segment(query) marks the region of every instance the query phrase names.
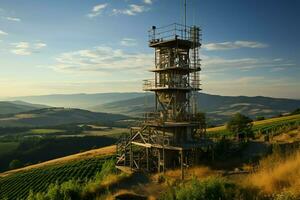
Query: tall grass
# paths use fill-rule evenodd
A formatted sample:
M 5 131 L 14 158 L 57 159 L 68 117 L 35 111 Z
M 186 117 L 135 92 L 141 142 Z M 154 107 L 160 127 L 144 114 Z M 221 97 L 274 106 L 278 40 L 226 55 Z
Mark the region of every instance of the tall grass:
M 249 176 L 248 182 L 255 186 L 260 188 L 264 191 L 269 194 L 280 193 L 285 193 L 284 197 L 285 195 L 291 194 L 300 198 L 300 152 L 299 150 L 289 155 L 284 154 L 278 151 L 267 157 L 260 162 L 257 171 Z

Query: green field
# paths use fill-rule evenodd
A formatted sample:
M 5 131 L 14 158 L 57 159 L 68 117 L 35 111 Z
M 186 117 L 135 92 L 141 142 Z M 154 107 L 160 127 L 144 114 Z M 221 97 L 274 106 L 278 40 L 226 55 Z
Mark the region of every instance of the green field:
M 274 135 L 288 131 L 289 131 L 299 126 L 300 126 L 300 115 L 292 115 L 290 116 L 289 116 L 274 118 L 264 120 L 253 122 L 253 130 L 256 135 L 263 135 L 270 134 Z M 216 127 L 207 129 L 207 134 L 211 137 L 233 136 L 226 128 L 225 124 L 224 126 Z
M 28 132 L 31 134 L 51 134 L 60 133 L 64 133 L 65 131 L 66 130 L 52 129 L 32 129 Z
M 7 154 L 14 151 L 15 150 L 16 150 L 19 144 L 19 142 L 0 142 L 0 156 Z
M 101 170 L 102 164 L 107 160 L 113 158 L 110 156 L 97 157 L 80 160 L 78 160 L 56 165 L 43 167 L 20 172 L 4 177 L 0 178 L 0 199 L 6 199 L 10 200 L 17 199 L 26 199 L 30 190 L 34 192 L 45 192 L 50 184 L 55 182 L 61 183 L 72 179 L 77 180 L 84 181 L 89 179 L 94 176 L 97 172 Z
M 105 136 L 117 138 L 124 133 L 129 133 L 129 129 L 123 128 L 116 128 L 112 127 L 111 129 L 103 130 L 94 130 L 84 131 L 83 134 L 93 136 Z

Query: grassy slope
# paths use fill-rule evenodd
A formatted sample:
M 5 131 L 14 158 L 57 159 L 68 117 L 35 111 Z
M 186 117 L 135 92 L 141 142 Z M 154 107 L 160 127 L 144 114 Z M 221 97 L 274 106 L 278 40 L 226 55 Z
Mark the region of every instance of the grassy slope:
M 94 157 L 101 155 L 113 155 L 115 152 L 115 145 L 107 147 L 82 153 L 53 160 L 35 165 L 29 166 L 21 169 L 10 171 L 0 174 L 0 182 L 4 180 L 5 177 L 12 177 L 17 174 L 22 173 L 28 173 L 35 169 L 45 169 L 49 166 L 51 166 L 63 164 L 68 165 L 68 164 L 78 160 L 82 160 Z M 296 116 L 291 116 L 271 119 L 260 121 L 256 123 L 256 125 L 267 124 L 271 124 L 280 120 L 284 120 L 296 118 L 300 117 L 300 115 L 294 115 Z M 283 168 L 279 167 L 271 170 L 275 170 L 277 174 L 279 173 L 280 178 L 287 177 L 283 175 L 286 174 L 290 167 Z M 296 160 L 291 158 L 289 161 L 284 161 L 284 166 L 290 165 L 285 163 L 291 162 L 292 167 L 299 165 L 299 161 L 298 156 Z M 145 185 L 140 185 L 136 191 L 140 190 L 145 192 L 143 188 L 148 188 L 152 186 L 157 185 L 157 182 L 153 183 Z M 220 173 L 218 172 L 212 171 L 205 168 L 205 176 L 212 175 Z M 202 179 L 203 175 L 202 174 L 203 168 L 195 168 L 196 172 L 192 172 L 193 175 L 199 173 Z M 267 181 L 275 181 L 274 184 L 276 184 L 277 179 L 278 175 L 272 176 L 274 175 L 270 176 L 270 180 L 266 181 L 266 183 L 270 183 Z M 173 176 L 178 176 L 179 173 L 177 172 L 168 172 L 167 175 L 172 177 Z M 157 191 L 156 191 L 159 195 L 162 191 L 161 190 L 166 187 L 159 186 L 161 187 L 156 187 Z M 253 176 L 255 180 L 255 176 L 260 177 L 259 173 L 263 173 L 260 170 L 257 174 Z M 289 179 L 288 182 L 294 183 L 293 180 Z M 255 186 L 260 186 L 258 182 Z M 222 130 L 222 127 L 219 127 L 219 130 Z M 154 191 L 150 190 L 149 194 Z M 299 167 L 296 169 L 300 169 Z
M 199 93 L 198 98 L 200 111 L 205 112 L 207 115 L 210 123 L 215 124 L 220 124 L 226 122 L 235 112 L 240 112 L 253 118 L 255 118 L 258 116 L 264 116 L 268 118 L 283 113 L 289 112 L 294 110 L 300 106 L 300 100 L 285 99 L 264 97 L 250 97 L 240 96 L 234 97 L 228 96 L 210 95 L 212 94 Z M 144 96 L 139 97 L 126 100 L 108 103 L 89 108 L 94 111 L 98 111 L 124 114 L 128 115 L 137 116 L 142 116 L 143 113 L 149 111 L 153 111 L 154 105 L 154 96 L 150 94 L 144 94 Z
M 23 168 L 0 174 L 0 176 L 3 176 L 5 174 L 15 172 L 20 170 L 29 169 L 32 167 L 40 167 L 46 164 L 55 164 L 58 162 L 67 161 L 71 159 L 72 160 L 81 158 L 85 156 L 91 156 L 95 155 L 108 153 L 110 154 L 114 153 L 115 149 L 115 146 L 110 146 L 108 147 L 102 148 L 95 150 L 88 151 L 83 153 L 76 154 L 69 156 L 64 157 L 56 159 L 41 163 L 42 164 L 33 165 Z M 276 118 L 268 119 L 256 122 L 253 122 L 256 124 L 254 125 L 270 124 L 273 122 L 283 121 L 284 120 L 291 119 L 300 118 L 300 115 L 294 115 L 292 116 L 280 117 Z M 225 128 L 225 126 L 219 126 L 221 127 L 217 127 L 208 129 L 208 132 L 213 131 L 217 131 L 226 129 Z M 124 129 L 119 129 L 122 130 Z
M 0 142 L 0 156 L 5 155 L 3 154 L 7 154 L 14 151 L 16 148 L 17 150 L 17 148 L 19 144 L 18 142 Z
M 256 121 L 253 123 L 254 127 L 257 126 L 262 125 L 266 125 L 271 124 L 275 122 L 286 121 L 284 120 L 300 119 L 300 114 L 298 115 L 294 115 L 281 117 L 266 119 L 267 120 Z M 207 131 L 208 132 L 221 131 L 226 130 L 226 125 L 222 125 L 224 126 L 220 126 L 212 128 L 208 128 Z
M 34 193 L 40 192 L 45 192 L 50 184 L 59 183 L 59 184 L 70 180 L 76 180 L 83 181 L 88 180 L 94 177 L 100 171 L 103 164 L 106 160 L 110 160 L 114 151 L 115 147 L 111 146 L 113 147 L 108 147 L 75 155 L 54 160 L 50 162 L 43 163 L 25 168 L 15 171 L 11 171 L 4 174 L 1 174 L 0 179 L 0 199 L 25 199 L 28 195 L 31 189 Z
M 41 109 L 17 114 L 13 114 L 0 117 L 0 126 L 7 126 L 12 127 L 21 126 L 25 127 L 32 126 L 38 127 L 43 126 L 52 126 L 64 124 L 79 123 L 99 122 L 106 123 L 114 122 L 119 120 L 128 119 L 126 116 L 117 114 L 101 113 L 97 113 L 79 109 L 52 108 L 47 108 L 45 109 Z
M 61 158 L 55 159 L 37 164 L 14 170 L 12 170 L 2 173 L 0 173 L 0 177 L 4 177 L 7 176 L 12 175 L 18 172 L 22 172 L 37 168 L 40 168 L 53 165 L 61 164 L 74 161 L 75 160 L 79 160 L 86 159 L 97 156 L 104 156 L 112 155 L 114 154 L 116 150 L 116 146 L 114 145 L 110 146 L 109 146 L 93 150 L 91 150 L 84 152 L 67 156 Z
M 24 103 L 16 102 L 0 101 L 0 115 L 11 114 L 13 114 L 23 112 L 29 111 L 41 108 L 39 104 L 39 106 L 32 104 L 28 104 Z
M 43 192 L 47 190 L 48 186 L 52 183 L 60 183 L 74 179 L 84 181 L 84 180 L 93 178 L 96 174 L 101 169 L 102 165 L 106 160 L 111 159 L 115 153 L 116 148 L 117 147 L 113 146 L 106 147 L 81 153 L 49 161 L 15 170 L 8 171 L 0 174 L 0 199 L 24 199 L 27 197 L 30 190 L 34 192 Z

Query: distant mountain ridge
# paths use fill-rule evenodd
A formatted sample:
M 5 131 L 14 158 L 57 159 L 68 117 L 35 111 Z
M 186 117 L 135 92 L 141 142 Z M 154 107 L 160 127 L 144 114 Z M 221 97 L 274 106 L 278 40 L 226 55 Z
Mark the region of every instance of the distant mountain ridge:
M 209 121 L 213 124 L 218 124 L 226 122 L 233 114 L 239 112 L 254 118 L 258 116 L 271 117 L 284 113 L 290 112 L 300 107 L 300 100 L 296 100 L 279 98 L 264 97 L 260 96 L 254 97 L 239 96 L 235 97 L 227 96 L 214 95 L 202 93 L 198 93 L 198 103 L 199 107 L 198 110 L 206 113 Z M 113 102 L 101 105 L 95 106 L 90 108 L 90 110 L 97 111 L 125 114 L 133 116 L 142 116 L 142 113 L 146 111 L 152 111 L 154 107 L 154 95 L 148 94 L 143 97 L 139 97 L 123 101 Z
M 55 107 L 79 108 L 84 109 L 97 105 L 102 104 L 103 104 L 115 101 L 120 101 L 137 97 L 143 96 L 145 94 L 136 92 L 132 92 L 130 93 L 106 93 L 84 94 L 58 94 L 46 95 L 34 96 L 12 97 L 5 100 L 12 101 L 16 101 L 16 100 L 28 102 L 35 104 L 43 104 Z
M 96 112 L 103 112 L 117 114 L 121 114 L 129 116 L 142 116 L 143 113 L 147 111 L 153 111 L 154 105 L 154 95 L 150 93 L 140 93 L 135 92 L 131 93 L 106 93 L 90 94 L 54 95 L 34 96 L 10 98 L 12 100 L 20 100 L 38 104 L 45 104 L 51 106 L 56 106 L 85 109 Z M 226 122 L 235 112 L 240 112 L 253 118 L 259 116 L 270 117 L 285 113 L 290 112 L 300 107 L 300 100 L 287 99 L 281 98 L 275 98 L 258 96 L 254 97 L 240 96 L 222 96 L 203 93 L 199 93 L 198 96 L 199 111 L 206 112 L 209 120 L 212 124 L 218 124 Z
M 33 104 L 21 101 L 0 101 L 0 115 L 9 114 L 13 114 L 22 112 L 31 111 L 37 109 L 46 108 L 50 106 L 48 106 L 37 104 Z
M 34 127 L 53 126 L 69 124 L 86 123 L 98 122 L 101 123 L 113 123 L 117 121 L 129 119 L 129 117 L 124 115 L 119 114 L 115 114 L 95 112 L 79 109 L 74 109 L 58 108 L 49 108 L 37 109 L 29 111 L 13 114 L 0 115 L 0 127 Z

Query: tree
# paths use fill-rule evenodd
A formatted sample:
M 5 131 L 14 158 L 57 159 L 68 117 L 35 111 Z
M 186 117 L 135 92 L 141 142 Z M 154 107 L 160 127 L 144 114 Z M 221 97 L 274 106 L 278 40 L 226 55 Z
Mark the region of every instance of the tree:
M 201 123 L 198 124 L 200 124 L 199 128 L 197 132 L 197 135 L 201 137 L 206 133 L 207 124 L 206 121 L 206 117 L 205 113 L 200 112 L 196 114 L 196 120 Z
M 239 139 L 246 139 L 253 136 L 252 125 L 253 127 L 252 120 L 248 117 L 247 116 L 240 114 L 242 113 L 236 113 L 227 124 L 227 129 L 231 132 L 235 134 Z
M 23 165 L 21 161 L 16 159 L 14 160 L 12 160 L 9 165 L 9 169 L 14 169 L 21 168 Z
M 291 113 L 293 115 L 300 114 L 300 108 L 298 108 L 295 110 Z

